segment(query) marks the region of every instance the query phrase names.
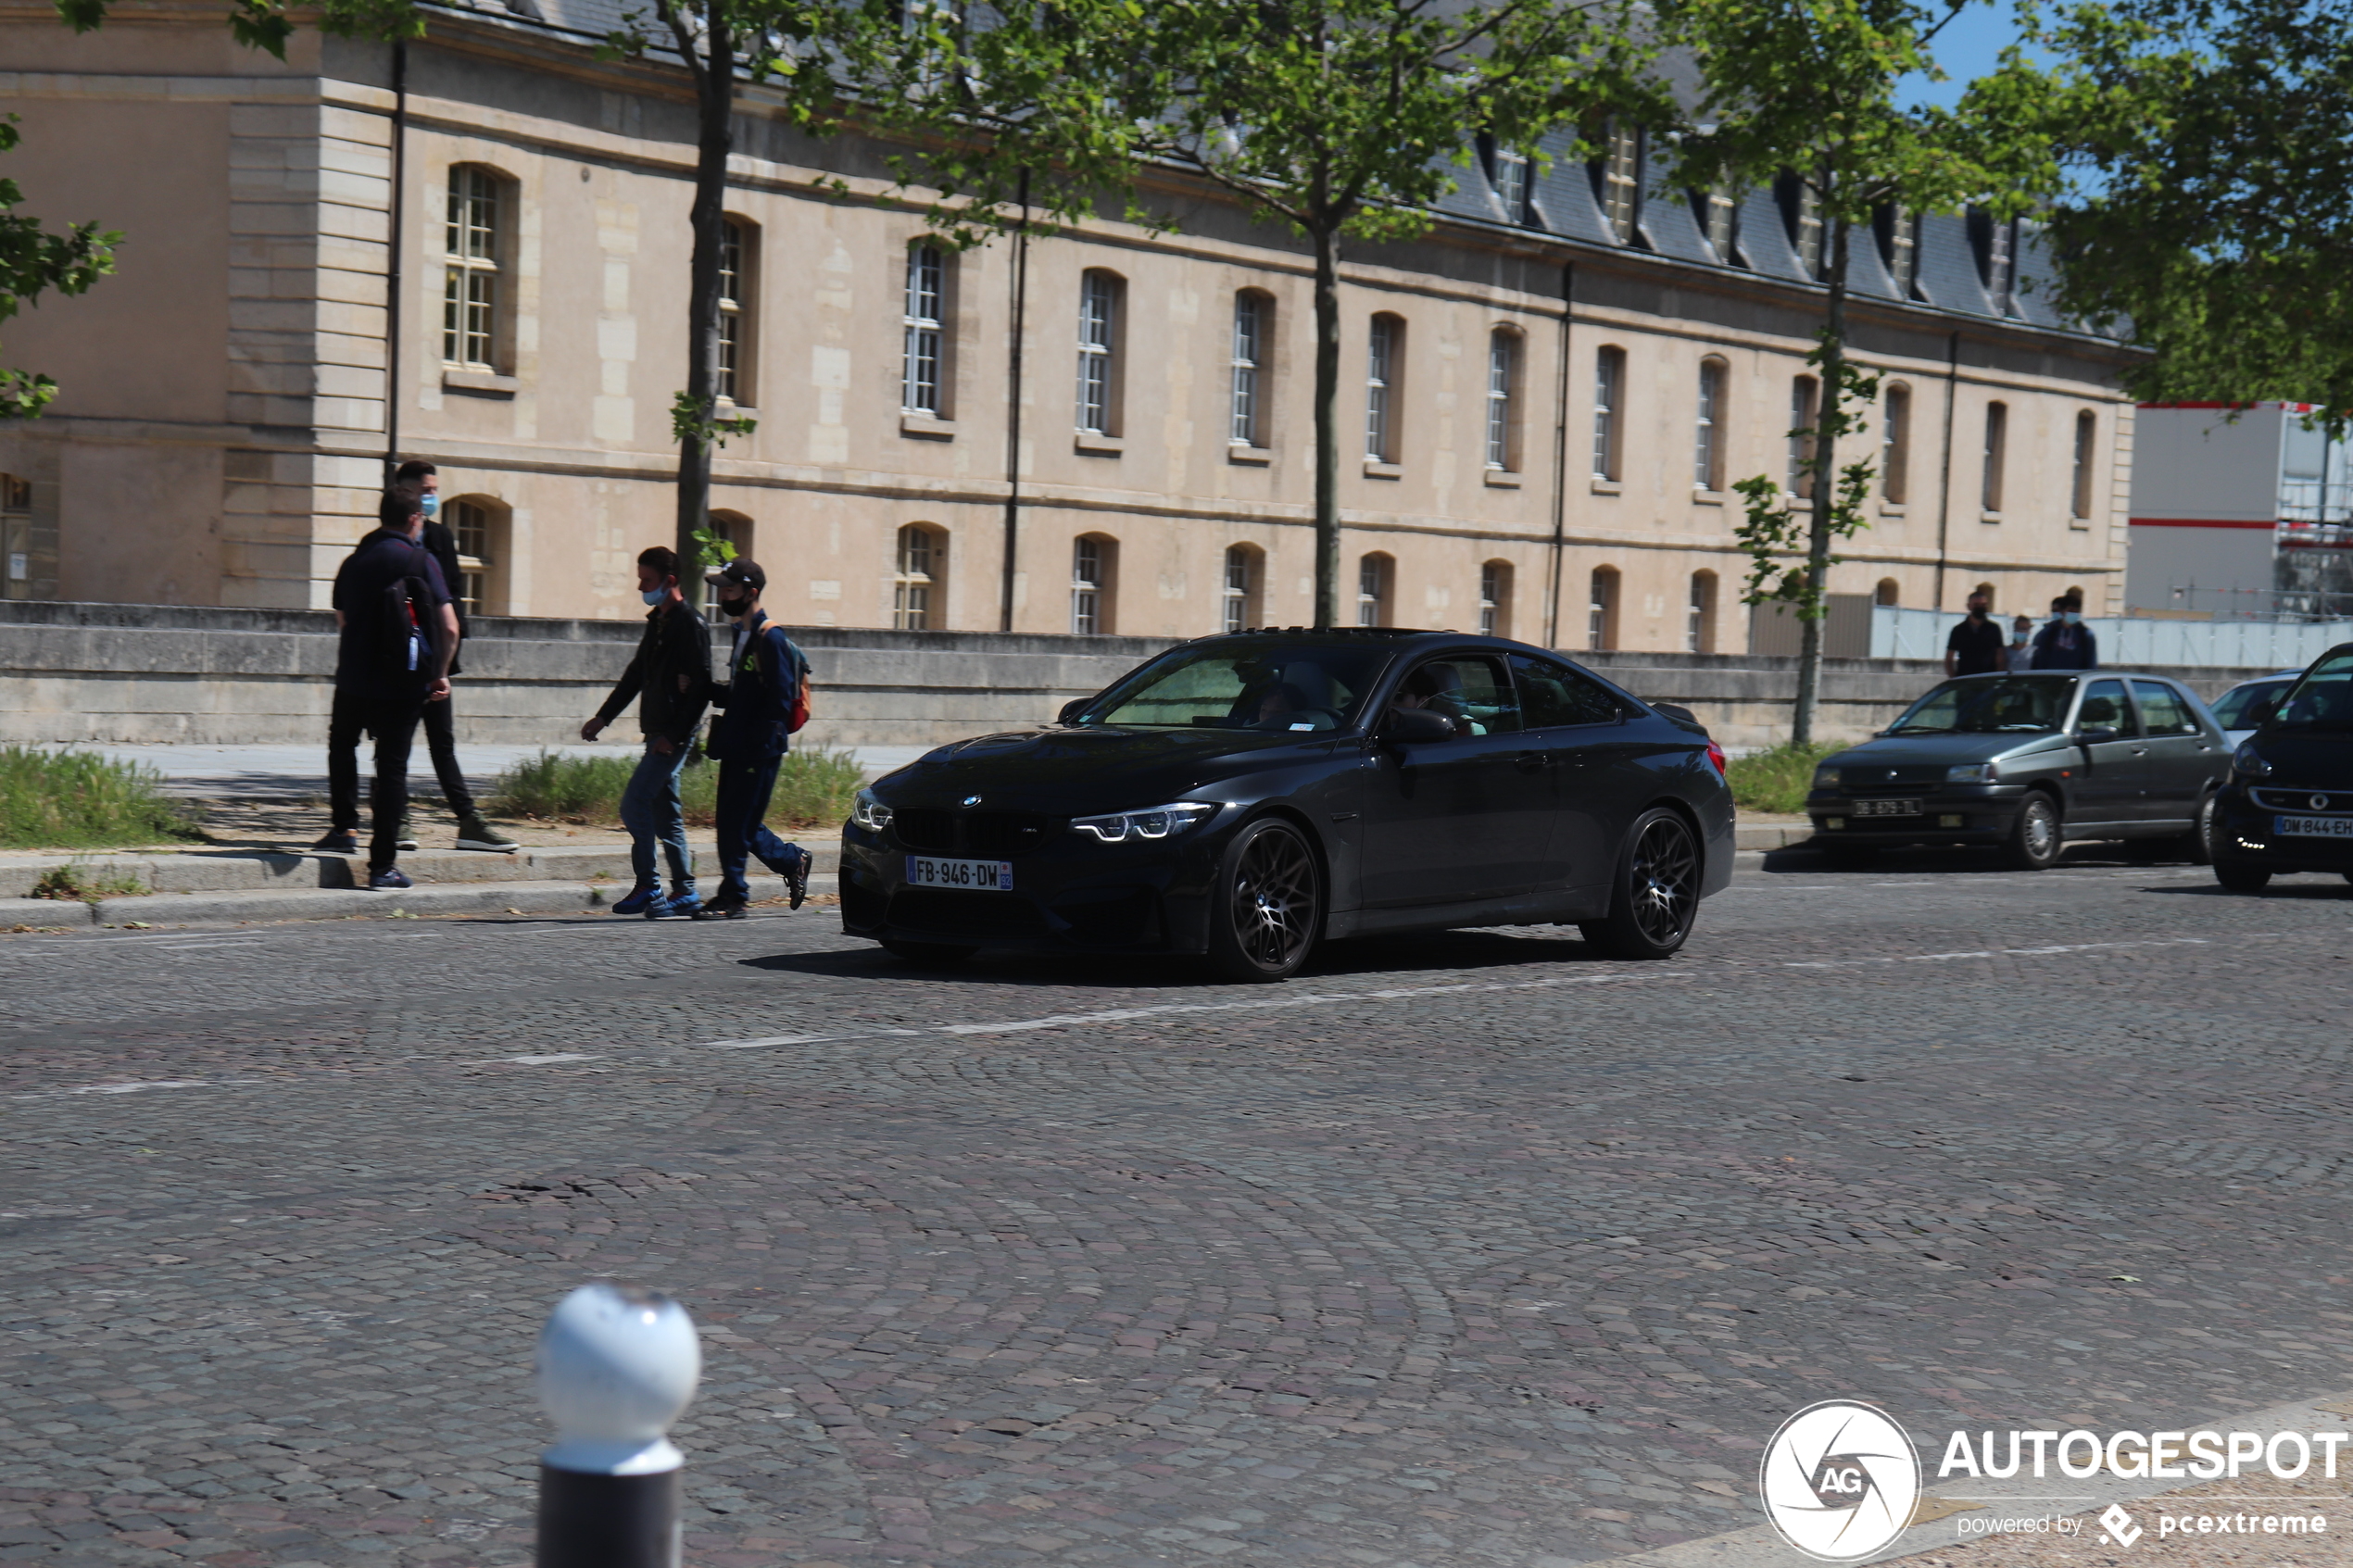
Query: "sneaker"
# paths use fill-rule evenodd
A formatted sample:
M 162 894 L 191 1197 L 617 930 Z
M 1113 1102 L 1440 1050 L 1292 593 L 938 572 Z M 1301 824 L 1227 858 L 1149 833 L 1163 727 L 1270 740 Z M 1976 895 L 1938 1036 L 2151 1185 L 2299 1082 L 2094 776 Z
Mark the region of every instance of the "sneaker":
M 699 921 L 717 919 L 741 920 L 748 917 L 746 911 L 748 899 L 745 894 L 732 889 L 724 889 L 715 897 L 700 904 L 699 908 L 693 911 L 693 918 Z
M 416 836 L 412 821 L 405 818 L 399 827 L 396 842 L 396 848 L 403 852 L 416 852 L 421 847 Z
M 789 898 L 789 908 L 796 910 L 801 907 L 807 896 L 809 879 L 815 857 L 807 849 L 794 846 L 794 859 L 782 873 L 786 881 Z
M 366 884 L 368 890 L 404 890 L 413 886 L 412 880 L 395 867 L 389 867 L 371 872 Z
M 521 847 L 518 842 L 510 839 L 477 816 L 460 818 L 456 842 L 458 849 L 496 852 L 511 852 Z
M 662 900 L 659 884 L 638 885 L 633 891 L 611 906 L 611 912 L 620 916 L 631 916 L 648 912 L 649 906 Z
M 696 893 L 690 889 L 657 898 L 648 904 L 644 912 L 647 920 L 658 920 L 667 918 L 700 918 L 701 904 Z
M 360 852 L 356 833 L 346 830 L 334 830 L 326 834 L 309 847 L 315 853 L 351 856 Z

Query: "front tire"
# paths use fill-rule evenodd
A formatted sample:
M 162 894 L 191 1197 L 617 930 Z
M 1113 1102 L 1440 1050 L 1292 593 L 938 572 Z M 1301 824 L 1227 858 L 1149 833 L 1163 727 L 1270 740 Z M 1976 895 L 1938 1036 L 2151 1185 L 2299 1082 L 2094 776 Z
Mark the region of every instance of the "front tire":
M 979 949 L 972 946 L 914 942 L 897 939 L 885 939 L 880 943 L 884 949 L 903 961 L 922 967 L 943 968 L 961 963 L 974 956 Z
M 2026 797 L 2005 848 L 2006 860 L 2015 869 L 2042 872 L 2057 862 L 2064 847 L 2062 824 L 2057 806 L 2049 797 L 2036 792 Z
M 1605 920 L 1579 926 L 1584 938 L 1613 958 L 1638 960 L 1665 960 L 1681 948 L 1691 933 L 1700 902 L 1701 859 L 1698 845 L 1684 819 L 1669 809 L 1655 808 L 1639 817 L 1628 834 Z
M 2212 867 L 2217 882 L 2227 891 L 2242 894 L 2255 894 L 2262 892 L 2271 879 L 2272 873 L 2270 870 L 2218 860 Z
M 1227 979 L 1250 984 L 1287 980 L 1302 966 L 1321 936 L 1324 916 L 1322 874 L 1316 857 L 1302 830 L 1284 819 L 1268 817 L 1246 825 L 1226 849 L 1213 891 L 1208 953 L 1214 968 Z
M 2210 792 L 2202 798 L 2195 815 L 2193 829 L 2181 841 L 2182 855 L 2193 865 L 2209 865 L 2213 859 L 2213 841 L 2217 827 L 2218 797 Z

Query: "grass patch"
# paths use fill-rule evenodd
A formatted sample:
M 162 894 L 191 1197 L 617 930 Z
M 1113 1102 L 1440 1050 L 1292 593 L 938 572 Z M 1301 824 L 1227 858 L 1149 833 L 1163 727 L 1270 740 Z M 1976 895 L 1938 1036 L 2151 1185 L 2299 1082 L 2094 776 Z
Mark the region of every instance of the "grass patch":
M 32 898 L 94 903 L 106 897 L 145 895 L 152 891 L 132 874 L 99 875 L 92 866 L 69 864 L 50 869 L 37 880 L 29 893 Z
M 102 848 L 157 844 L 201 837 L 188 809 L 163 794 L 161 773 L 142 765 L 114 760 L 90 751 L 55 751 L 11 745 L 0 747 L 0 847 Z
M 1788 743 L 1730 761 L 1726 773 L 1737 808 L 1774 814 L 1803 814 L 1816 765 L 1827 757 L 1852 747 L 1844 743 L 1817 743 L 1802 746 Z
M 618 824 L 620 800 L 637 762 L 636 756 L 573 757 L 544 753 L 509 767 L 494 785 L 490 806 L 496 812 L 521 817 L 598 825 Z M 851 754 L 819 748 L 789 752 L 781 764 L 769 810 L 769 821 L 779 825 L 839 825 L 864 779 Z M 681 794 L 687 823 L 709 827 L 714 819 L 718 766 L 698 759 L 689 763 L 681 776 Z

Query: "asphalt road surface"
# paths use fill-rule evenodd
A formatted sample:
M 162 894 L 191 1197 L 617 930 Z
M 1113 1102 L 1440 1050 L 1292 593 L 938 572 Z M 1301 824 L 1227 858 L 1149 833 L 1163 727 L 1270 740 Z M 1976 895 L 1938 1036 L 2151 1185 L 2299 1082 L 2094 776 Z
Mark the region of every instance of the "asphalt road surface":
M 1757 1451 L 1783 1417 L 1818 1398 L 1869 1399 L 1917 1430 L 1962 1424 L 2152 1429 L 2353 1386 L 2351 889 L 2316 877 L 2233 898 L 2194 868 L 2079 860 L 2038 876 L 1918 854 L 1858 874 L 1750 861 L 1673 963 L 1602 962 L 1567 931 L 1478 933 L 1342 947 L 1289 985 L 1239 988 L 1155 965 L 1008 958 L 924 974 L 839 935 L 830 909 L 718 925 L 580 916 L 0 937 L 0 1562 L 253 1564 L 525 1563 L 542 1423 L 528 1377 L 534 1335 L 555 1300 L 585 1277 L 612 1276 L 673 1291 L 704 1328 L 706 1382 L 686 1421 L 689 1564 L 1244 1564 L 1552 1568 L 1753 1525 Z

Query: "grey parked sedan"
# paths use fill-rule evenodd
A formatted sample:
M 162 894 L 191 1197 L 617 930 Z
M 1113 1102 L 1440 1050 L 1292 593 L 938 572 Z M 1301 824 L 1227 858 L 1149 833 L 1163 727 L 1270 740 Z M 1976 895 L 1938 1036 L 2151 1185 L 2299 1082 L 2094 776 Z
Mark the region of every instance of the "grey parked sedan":
M 2015 867 L 2042 870 L 2055 862 L 2067 841 L 2171 840 L 2183 858 L 2204 864 L 2214 795 L 2228 768 L 2229 751 L 2221 730 L 2196 696 L 2168 678 L 2147 675 L 2055 671 L 1962 677 L 1934 687 L 1886 730 L 1863 746 L 1831 757 L 1818 768 L 1806 806 L 1819 844 L 1843 861 L 1867 863 L 1881 847 L 1969 843 L 2001 847 Z

